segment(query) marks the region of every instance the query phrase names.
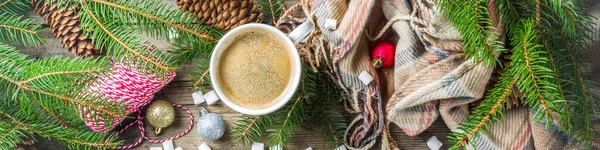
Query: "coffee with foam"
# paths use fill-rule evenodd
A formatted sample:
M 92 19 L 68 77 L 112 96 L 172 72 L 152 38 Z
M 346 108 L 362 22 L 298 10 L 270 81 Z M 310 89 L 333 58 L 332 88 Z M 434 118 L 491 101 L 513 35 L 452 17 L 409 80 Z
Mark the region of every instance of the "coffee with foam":
M 291 48 L 288 47 L 285 40 L 270 32 L 258 28 L 241 32 L 236 35 L 231 40 L 219 57 L 216 67 L 217 81 L 224 95 L 231 101 L 237 105 L 250 109 L 262 109 L 270 107 L 278 103 L 280 97 L 285 91 L 289 84 L 291 84 L 292 70 Z

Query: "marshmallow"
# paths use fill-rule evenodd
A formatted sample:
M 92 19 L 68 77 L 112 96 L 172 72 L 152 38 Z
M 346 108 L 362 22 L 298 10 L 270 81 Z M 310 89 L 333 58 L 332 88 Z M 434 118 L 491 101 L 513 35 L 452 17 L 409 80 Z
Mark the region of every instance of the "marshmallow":
M 251 150 L 264 150 L 264 144 L 262 143 L 257 143 L 255 142 L 252 146 Z
M 211 148 L 205 143 L 201 144 L 199 147 L 198 145 L 198 150 L 211 150 Z
M 438 150 L 442 147 L 442 143 L 438 140 L 436 136 L 432 136 L 427 142 L 427 146 L 432 150 Z
M 217 100 L 218 102 L 219 98 L 215 91 L 214 90 L 209 92 L 204 95 L 204 98 L 209 106 L 210 105 L 214 104 Z
M 163 142 L 162 145 L 163 146 L 163 150 L 174 150 L 174 148 L 172 140 L 170 140 Z
M 161 147 L 150 147 L 150 150 L 163 150 L 163 148 Z
M 368 72 L 364 71 L 359 75 L 359 79 L 366 85 L 369 85 L 369 82 L 370 84 L 373 80 L 373 78 Z
M 205 100 L 203 96 L 203 93 L 200 91 L 192 93 L 192 97 L 194 101 L 194 104 L 197 105 L 201 104 L 201 103 L 205 102 Z
M 183 150 L 183 148 L 182 147 L 178 147 L 174 150 Z
M 333 150 L 347 150 L 346 146 L 345 145 L 341 145 L 335 149 Z
M 313 150 L 312 147 L 309 147 L 304 150 Z
M 336 30 L 337 28 L 337 20 L 333 19 L 327 19 L 325 22 L 325 28 L 332 30 Z
M 277 145 L 272 147 L 271 146 L 270 150 L 283 150 L 282 145 Z

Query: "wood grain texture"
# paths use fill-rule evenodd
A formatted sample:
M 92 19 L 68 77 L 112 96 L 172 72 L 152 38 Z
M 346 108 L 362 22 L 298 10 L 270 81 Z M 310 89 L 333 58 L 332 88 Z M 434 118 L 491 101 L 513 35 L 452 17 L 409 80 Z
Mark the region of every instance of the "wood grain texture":
M 220 102 L 210 106 L 203 105 L 197 106 L 193 105 L 191 93 L 196 91 L 189 86 L 192 80 L 189 73 L 194 66 L 191 65 L 182 67 L 179 71 L 176 78 L 162 90 L 156 94 L 155 99 L 164 99 L 168 101 L 186 106 L 193 112 L 195 121 L 199 118 L 199 111 L 200 107 L 206 107 L 209 112 L 215 113 L 221 115 L 227 124 L 227 130 L 222 138 L 216 141 L 205 141 L 198 135 L 195 127 L 186 135 L 174 141 L 175 147 L 181 147 L 185 150 L 195 150 L 201 144 L 205 142 L 213 149 L 218 150 L 224 149 L 228 150 L 245 149 L 251 149 L 248 147 L 244 147 L 230 138 L 230 131 L 240 114 Z M 439 117 L 431 127 L 418 136 L 408 136 L 396 126 L 391 123 L 390 130 L 392 135 L 402 149 L 415 150 L 422 150 L 430 149 L 426 146 L 426 142 L 431 136 L 435 136 L 444 143 L 442 149 L 447 149 L 449 145 L 447 137 L 450 131 Z M 310 146 L 314 149 L 333 149 L 333 147 L 324 145 L 323 138 L 310 128 L 309 124 L 295 133 L 289 144 L 289 149 L 296 150 L 302 150 Z M 74 55 L 69 53 L 51 33 L 47 32 L 43 34 L 46 40 L 46 44 L 40 46 L 39 50 L 32 49 L 24 51 L 34 57 L 45 57 L 59 55 L 74 57 Z M 152 139 L 161 139 L 170 137 L 178 134 L 182 132 L 187 128 L 189 119 L 188 115 L 182 109 L 176 109 L 177 113 L 174 123 L 170 126 L 163 129 L 161 136 L 156 136 L 150 132 L 145 133 Z M 54 141 L 48 141 L 39 137 L 40 141 L 35 144 L 38 149 L 67 149 Z M 132 127 L 120 137 L 128 144 L 136 141 L 139 137 L 139 132 L 136 127 Z M 163 40 L 158 40 L 150 38 L 145 38 L 162 49 L 171 49 L 173 46 Z M 149 147 L 161 147 L 161 143 L 150 143 L 146 141 L 134 149 L 149 149 Z M 27 12 L 28 18 L 34 18 L 42 24 L 43 20 L 33 12 Z M 296 4 L 299 0 L 289 0 L 284 3 L 289 6 Z M 393 71 L 387 70 L 380 73 L 388 77 Z M 174 4 L 174 0 L 164 0 L 165 3 Z M 146 124 L 146 131 L 153 131 L 150 126 Z M 302 15 L 301 11 L 295 11 L 294 15 Z M 380 149 L 380 142 L 372 149 Z M 600 129 L 600 125 L 596 121 L 596 127 Z M 262 142 L 266 143 L 268 139 L 264 138 Z M 126 120 L 124 123 L 130 122 L 132 120 Z M 340 111 L 345 111 L 341 108 Z

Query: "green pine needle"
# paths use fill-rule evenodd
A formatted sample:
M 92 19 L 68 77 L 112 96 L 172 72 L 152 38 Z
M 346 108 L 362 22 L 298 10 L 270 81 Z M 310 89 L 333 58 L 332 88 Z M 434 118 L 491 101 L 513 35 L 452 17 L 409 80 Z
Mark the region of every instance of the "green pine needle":
M 257 0 L 256 2 L 261 6 L 263 10 L 263 14 L 272 19 L 273 24 L 274 23 L 283 15 L 285 6 L 283 2 L 283 0 Z
M 90 0 L 89 4 L 97 11 L 102 11 L 95 14 L 100 18 L 114 18 L 114 23 L 121 24 L 129 24 L 136 30 L 156 38 L 164 38 L 169 41 L 174 41 L 174 45 L 180 47 L 173 52 L 177 55 L 173 60 L 175 64 L 185 64 L 190 62 L 201 55 L 212 52 L 217 41 L 223 34 L 223 31 L 195 22 L 195 17 L 182 10 L 174 8 L 171 6 L 160 1 L 147 1 L 141 0 L 121 1 L 99 0 Z
M 17 142 L 21 142 L 21 137 L 14 137 L 19 135 L 31 138 L 36 138 L 31 134 L 36 134 L 46 138 L 53 138 L 65 143 L 69 149 L 108 149 L 122 144 L 123 143 L 113 138 L 115 133 L 111 132 L 106 133 L 96 132 L 88 130 L 66 128 L 62 127 L 60 123 L 55 122 L 45 115 L 43 111 L 37 111 L 27 112 L 23 110 L 29 110 L 36 109 L 32 106 L 34 105 L 24 106 L 20 108 L 15 107 L 11 107 L 10 102 L 4 101 L 0 103 L 0 119 L 8 119 L 10 122 L 0 124 L 0 130 L 5 130 L 7 129 L 13 131 L 12 135 L 8 138 L 0 143 L 0 149 L 9 149 L 15 146 Z M 14 126 L 12 128 L 4 128 L 6 124 Z
M 106 18 L 100 18 L 104 12 L 101 8 L 105 5 L 90 2 L 90 4 L 85 3 L 81 3 L 82 12 L 80 16 L 80 20 L 84 31 L 92 37 L 94 45 L 102 50 L 105 50 L 106 54 L 118 60 L 123 59 L 128 61 L 126 62 L 141 62 L 136 64 L 136 65 L 140 72 L 154 72 L 158 76 L 164 78 L 164 74 L 176 70 L 169 62 L 172 62 L 171 57 L 168 53 L 159 50 L 155 50 L 148 52 L 145 51 L 151 46 L 146 46 L 146 48 L 142 48 L 142 38 L 138 36 L 131 28 L 124 27 L 118 22 L 107 21 Z
M 512 46 L 515 46 L 512 50 L 513 54 L 511 57 L 512 60 L 510 64 L 511 67 L 515 67 L 515 76 L 517 83 L 518 90 L 524 95 L 525 100 L 525 104 L 531 107 L 539 107 L 542 109 L 535 109 L 538 111 L 533 112 L 535 120 L 539 120 L 545 118 L 548 122 L 552 122 L 551 114 L 555 113 L 559 113 L 560 105 L 562 101 L 556 91 L 557 87 L 555 83 L 550 82 L 547 80 L 553 78 L 554 74 L 553 70 L 546 67 L 548 60 L 545 56 L 546 52 L 541 50 L 542 45 L 536 44 L 536 36 L 539 32 L 534 29 L 534 22 L 532 19 L 523 21 L 521 23 L 515 30 L 516 34 L 510 39 L 513 41 Z
M 237 121 L 233 131 L 233 139 L 240 142 L 244 145 L 248 145 L 258 141 L 267 133 L 269 140 L 268 145 L 273 147 L 277 146 L 285 149 L 290 139 L 298 128 L 301 126 L 304 121 L 309 121 L 314 124 L 318 132 L 324 136 L 327 142 L 335 146 L 345 142 L 343 135 L 346 128 L 346 120 L 342 113 L 337 106 L 344 96 L 343 91 L 324 74 L 312 72 L 311 67 L 305 66 L 301 84 L 295 96 L 281 109 L 271 114 L 260 116 L 252 116 L 244 115 Z
M 473 111 L 471 115 L 463 121 L 457 131 L 452 132 L 449 138 L 451 143 L 454 143 L 450 149 L 458 149 L 461 147 L 466 147 L 467 144 L 472 143 L 474 147 L 474 142 L 469 141 L 472 140 L 482 132 L 485 133 L 491 123 L 495 121 L 499 121 L 502 117 L 505 103 L 505 100 L 509 98 L 513 91 L 516 83 L 516 79 L 512 73 L 515 69 L 511 66 L 512 67 L 505 68 L 505 73 L 500 77 L 499 81 L 495 84 L 493 89 L 490 90 L 485 98 L 477 108 Z
M 23 15 L 25 11 L 30 9 L 31 8 L 31 4 L 26 0 L 0 0 L 0 14 L 5 13 L 15 15 Z M 7 17 L 5 16 L 4 16 L 2 17 Z
M 254 142 L 258 141 L 267 133 L 267 129 L 273 125 L 273 121 L 270 115 L 255 116 L 247 115 L 242 115 L 236 122 L 234 127 L 232 131 L 232 139 L 241 143 L 245 147 L 252 145 Z
M 40 24 L 33 24 L 33 19 L 23 19 L 23 16 L 13 15 L 5 13 L 0 13 L 0 20 L 0 43 L 14 44 L 21 45 L 37 47 L 39 43 L 43 43 L 43 39 L 41 38 L 39 34 L 42 30 Z
M 451 20 L 460 33 L 463 38 L 464 53 L 465 53 L 467 59 L 473 59 L 495 67 L 498 61 L 496 53 L 503 50 L 500 42 L 496 41 L 498 34 L 493 26 L 491 26 L 492 22 L 488 17 L 489 13 L 487 8 L 488 0 L 462 1 L 457 1 L 437 0 L 436 5 L 440 7 L 442 12 Z

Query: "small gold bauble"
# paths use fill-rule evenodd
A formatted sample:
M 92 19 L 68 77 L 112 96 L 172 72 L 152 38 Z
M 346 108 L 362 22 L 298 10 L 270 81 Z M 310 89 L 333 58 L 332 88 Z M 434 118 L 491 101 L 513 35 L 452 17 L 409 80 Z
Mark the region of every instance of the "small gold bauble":
M 156 100 L 149 105 L 146 111 L 146 117 L 151 125 L 155 128 L 155 134 L 158 135 L 160 134 L 162 128 L 164 128 L 170 125 L 174 121 L 175 117 L 175 111 L 171 104 L 167 101 L 163 100 Z

